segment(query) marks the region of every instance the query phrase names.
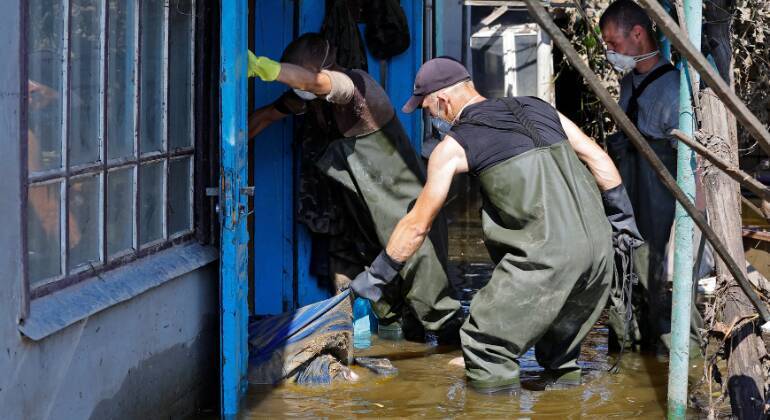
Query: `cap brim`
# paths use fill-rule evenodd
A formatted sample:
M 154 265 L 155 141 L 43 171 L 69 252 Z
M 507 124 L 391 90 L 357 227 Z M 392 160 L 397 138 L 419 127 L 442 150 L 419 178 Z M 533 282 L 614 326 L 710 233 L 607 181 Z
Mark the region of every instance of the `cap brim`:
M 424 97 L 425 96 L 419 95 L 412 95 L 402 108 L 402 112 L 406 113 L 410 113 L 421 107 Z

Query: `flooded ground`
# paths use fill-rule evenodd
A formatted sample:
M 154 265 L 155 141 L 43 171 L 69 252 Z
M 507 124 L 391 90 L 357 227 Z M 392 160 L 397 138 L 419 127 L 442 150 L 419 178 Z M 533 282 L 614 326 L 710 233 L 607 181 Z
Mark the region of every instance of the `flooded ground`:
M 362 377 L 358 383 L 313 388 L 292 384 L 266 388 L 252 387 L 244 399 L 242 419 L 291 416 L 310 417 L 425 417 L 554 418 L 587 418 L 624 417 L 665 418 L 666 382 L 667 363 L 652 356 L 627 354 L 622 358 L 620 374 L 611 374 L 606 372 L 610 365 L 606 351 L 606 329 L 598 325 L 584 345 L 580 361 L 584 371 L 583 384 L 566 390 L 545 390 L 540 377 L 540 370 L 531 351 L 522 359 L 522 391 L 516 396 L 498 395 L 491 396 L 478 394 L 466 385 L 463 368 L 448 365 L 449 360 L 461 354 L 457 349 L 432 349 L 418 343 L 374 340 L 373 347 L 362 353 L 390 358 L 399 370 L 397 377 L 380 377 L 360 367 L 352 367 Z
M 615 358 L 607 355 L 607 329 L 599 322 L 583 345 L 580 361 L 584 372 L 582 385 L 563 390 L 548 390 L 540 376 L 542 369 L 537 365 L 532 350 L 522 358 L 522 391 L 517 395 L 480 395 L 466 385 L 463 368 L 449 365 L 450 360 L 461 355 L 459 348 L 432 348 L 420 343 L 373 339 L 373 346 L 357 355 L 388 357 L 400 371 L 396 377 L 381 377 L 361 367 L 352 367 L 361 378 L 357 383 L 315 387 L 286 384 L 275 387 L 251 387 L 243 402 L 241 419 L 273 417 L 405 417 L 572 418 L 636 417 L 647 418 L 665 418 L 667 370 L 668 360 L 648 354 L 627 353 L 623 356 L 619 373 L 607 373 Z M 474 186 L 467 180 L 461 180 L 456 192 L 464 199 L 451 202 L 448 213 L 450 224 L 450 260 L 456 287 L 480 287 L 488 278 L 492 267 L 482 241 L 478 216 L 479 198 L 470 191 Z M 692 366 L 690 384 L 697 382 L 700 376 L 700 367 Z M 691 417 L 698 417 L 697 413 L 690 412 Z

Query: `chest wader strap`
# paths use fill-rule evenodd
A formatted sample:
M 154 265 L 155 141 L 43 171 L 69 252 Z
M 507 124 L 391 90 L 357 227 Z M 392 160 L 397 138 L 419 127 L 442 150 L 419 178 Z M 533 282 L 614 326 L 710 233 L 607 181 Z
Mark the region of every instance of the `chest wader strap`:
M 659 67 L 653 71 L 640 83 L 638 87 L 634 87 L 632 82 L 632 93 L 626 113 L 629 118 L 636 127 L 638 124 L 638 100 L 649 85 L 668 72 L 677 70 L 672 64 L 668 63 Z
M 538 131 L 531 120 L 527 116 L 523 108 L 517 99 L 513 97 L 509 97 L 500 99 L 506 106 L 516 119 L 519 121 L 526 131 L 526 133 L 533 141 L 535 148 L 539 148 L 549 146 L 549 144 L 543 141 Z

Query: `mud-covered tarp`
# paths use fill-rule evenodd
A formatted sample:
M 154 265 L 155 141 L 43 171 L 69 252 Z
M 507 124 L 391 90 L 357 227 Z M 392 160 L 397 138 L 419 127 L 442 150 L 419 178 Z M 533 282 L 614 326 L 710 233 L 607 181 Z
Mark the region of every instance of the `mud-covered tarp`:
M 322 379 L 313 379 L 310 383 L 329 382 L 335 379 L 335 373 L 346 369 L 340 369 L 341 365 L 347 365 L 351 362 L 352 324 L 350 312 L 349 291 L 347 290 L 327 300 L 306 306 L 294 311 L 275 316 L 252 321 L 249 326 L 249 367 L 248 378 L 250 383 L 259 384 L 274 384 L 285 379 L 303 379 L 303 373 L 318 356 L 332 356 L 338 364 L 326 362 L 323 366 L 330 366 L 323 372 L 318 372 Z

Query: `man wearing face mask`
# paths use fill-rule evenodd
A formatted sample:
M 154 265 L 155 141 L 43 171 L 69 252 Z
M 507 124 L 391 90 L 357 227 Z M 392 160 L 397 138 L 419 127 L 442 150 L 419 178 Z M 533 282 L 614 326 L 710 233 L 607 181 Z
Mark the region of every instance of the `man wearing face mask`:
M 675 200 L 659 179 L 647 161 L 638 153 L 624 133 L 618 132 L 607 140 L 608 152 L 618 167 L 632 203 L 640 231 L 646 243 L 635 254 L 633 260 L 641 289 L 634 297 L 634 316 L 625 340 L 619 339 L 624 335 L 623 318 L 626 311 L 623 301 L 622 284 L 613 285 L 610 297 L 611 307 L 609 319 L 611 333 L 610 346 L 615 347 L 621 343 L 664 349 L 669 347 L 671 306 L 664 271 L 665 261 L 664 257 L 674 218 Z M 676 174 L 676 143 L 667 133 L 678 127 L 679 109 L 679 71 L 660 55 L 650 19 L 642 8 L 631 0 L 618 0 L 611 4 L 601 16 L 600 27 L 607 50 L 607 59 L 614 68 L 622 74 L 619 103 L 672 175 Z M 691 335 L 693 345 L 697 347 L 700 316 L 693 304 Z
M 317 169 L 332 180 L 341 191 L 340 200 L 362 241 L 375 247 L 360 246 L 358 250 L 337 254 L 337 259 L 345 259 L 343 274 L 353 276 L 374 260 L 371 266 L 391 271 L 395 279 L 391 286 L 383 290 L 374 308 L 382 324 L 397 321 L 401 316 L 418 318 L 425 331 L 425 340 L 435 341 L 452 326 L 450 321 L 461 306 L 458 301 L 450 296 L 450 286 L 446 272 L 447 257 L 446 224 L 440 215 L 438 228 L 410 259 L 399 261 L 375 257 L 384 246 L 399 219 L 405 215 L 424 185 L 425 171 L 402 126 L 385 91 L 366 71 L 345 69 L 335 64 L 335 49 L 319 34 L 307 33 L 296 39 L 285 49 L 280 63 L 265 57 L 251 57 L 250 67 L 255 75 L 268 82 L 277 81 L 293 88 L 275 102 L 255 112 L 249 119 L 250 137 L 256 135 L 269 124 L 290 114 L 310 113 L 307 118 L 319 118 L 333 125 L 339 137 L 330 139 L 314 159 Z M 324 102 L 331 105 L 330 122 L 318 108 Z
M 487 99 L 478 94 L 463 64 L 449 58 L 439 57 L 426 62 L 417 73 L 412 97 L 403 108 L 404 113 L 421 107 L 429 112 L 437 129 L 447 134 L 429 157 L 427 182 L 414 207 L 398 224 L 380 258 L 397 262 L 407 261 L 423 243 L 445 201 L 454 175 L 467 172 L 479 178 L 484 202 L 481 216 L 485 244 L 496 266 L 489 282 L 473 297 L 469 317 L 461 328 L 461 339 L 466 375 L 473 389 L 488 393 L 519 388 L 519 358 L 533 345 L 539 365 L 546 369 L 546 377 L 556 382 L 579 383 L 580 370 L 577 360 L 581 343 L 603 310 L 614 271 L 613 242 L 621 247 L 638 245 L 639 238 L 629 201 L 617 170 L 603 149 L 588 137 L 572 122 L 547 103 L 535 97 Z M 350 287 L 359 294 L 376 300 L 379 288 L 386 287 L 394 273 L 374 266 L 355 278 Z

